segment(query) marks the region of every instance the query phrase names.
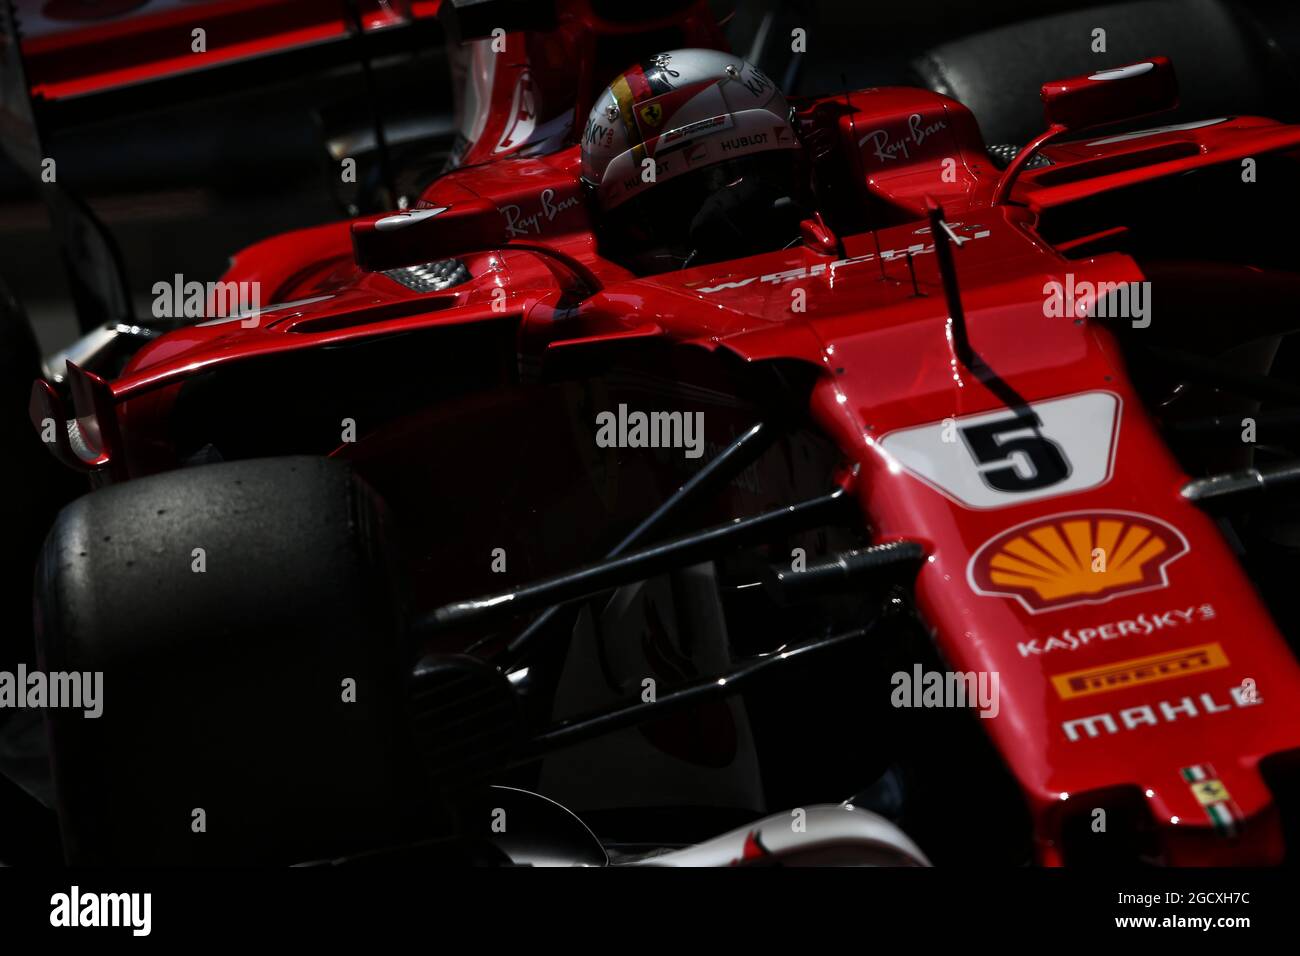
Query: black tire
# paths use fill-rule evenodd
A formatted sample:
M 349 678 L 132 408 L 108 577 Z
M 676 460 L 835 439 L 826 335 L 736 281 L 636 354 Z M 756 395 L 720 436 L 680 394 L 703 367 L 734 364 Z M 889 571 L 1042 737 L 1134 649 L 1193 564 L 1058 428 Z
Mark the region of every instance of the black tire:
M 386 845 L 411 837 L 417 819 L 434 820 L 409 751 L 403 688 L 410 664 L 403 646 L 401 601 L 383 503 L 340 462 L 319 457 L 252 460 L 190 468 L 108 487 L 72 502 L 59 516 L 43 549 L 37 582 L 39 651 L 47 671 L 103 672 L 103 713 L 92 720 L 69 708 L 48 710 L 53 770 L 66 857 L 75 863 L 290 863 Z M 356 702 L 343 702 L 343 679 L 356 681 Z M 205 811 L 207 832 L 194 832 L 195 809 Z M 195 548 L 202 548 L 206 570 L 197 571 Z

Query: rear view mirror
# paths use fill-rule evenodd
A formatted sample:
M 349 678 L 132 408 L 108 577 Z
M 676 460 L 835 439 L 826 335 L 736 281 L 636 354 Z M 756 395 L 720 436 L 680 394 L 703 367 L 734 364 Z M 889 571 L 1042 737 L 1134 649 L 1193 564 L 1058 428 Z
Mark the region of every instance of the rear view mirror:
M 1040 90 L 1049 124 L 1075 130 L 1104 125 L 1173 109 L 1178 105 L 1178 86 L 1171 61 L 1162 55 L 1138 63 L 1044 84 Z
M 434 261 L 497 248 L 506 244 L 508 238 L 500 210 L 491 202 L 475 199 L 446 205 L 411 209 L 370 218 L 353 223 L 351 230 L 355 258 L 358 265 L 368 271 L 378 271 Z
M 1040 91 L 1049 127 L 1017 153 L 1005 170 L 994 192 L 992 201 L 995 206 L 1007 202 L 1013 185 L 1021 172 L 1045 144 L 1068 132 L 1125 121 L 1176 108 L 1179 102 L 1177 82 L 1171 61 L 1165 56 L 1154 56 L 1144 61 L 1044 84 Z

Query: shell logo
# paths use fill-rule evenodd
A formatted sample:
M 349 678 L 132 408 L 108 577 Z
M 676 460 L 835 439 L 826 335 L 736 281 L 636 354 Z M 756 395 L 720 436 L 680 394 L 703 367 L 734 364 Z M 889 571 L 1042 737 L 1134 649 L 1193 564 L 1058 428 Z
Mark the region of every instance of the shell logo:
M 1139 513 L 1119 511 L 1087 511 L 1045 516 L 1013 527 L 986 542 L 973 554 L 968 567 L 968 583 L 977 594 L 1016 598 L 1031 614 L 1082 604 L 1099 604 L 1128 593 L 1167 587 L 1166 567 L 1190 549 L 1184 534 L 1165 521 Z

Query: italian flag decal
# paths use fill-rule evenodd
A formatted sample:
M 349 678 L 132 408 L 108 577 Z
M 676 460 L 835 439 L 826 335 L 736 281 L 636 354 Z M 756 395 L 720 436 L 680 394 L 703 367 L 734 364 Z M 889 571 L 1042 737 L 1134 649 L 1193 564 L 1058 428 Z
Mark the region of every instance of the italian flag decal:
M 1228 837 L 1237 833 L 1237 822 L 1240 818 L 1240 813 L 1222 782 L 1218 779 L 1213 767 L 1208 764 L 1199 764 L 1184 768 L 1180 772 L 1183 778 L 1200 804 L 1205 808 L 1206 813 L 1217 832 Z

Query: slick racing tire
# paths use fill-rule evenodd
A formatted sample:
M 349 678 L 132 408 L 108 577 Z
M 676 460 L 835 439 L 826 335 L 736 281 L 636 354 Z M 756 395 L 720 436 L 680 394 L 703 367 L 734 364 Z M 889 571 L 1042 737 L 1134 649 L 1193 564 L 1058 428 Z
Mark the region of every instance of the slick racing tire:
M 65 855 L 72 863 L 291 863 L 319 859 L 410 839 L 419 819 L 434 819 L 413 770 L 403 703 L 408 662 L 402 646 L 402 610 L 384 506 L 375 493 L 339 461 L 295 456 L 193 467 L 110 486 L 74 501 L 61 512 L 43 548 L 37 579 L 37 645 L 52 688 L 55 674 L 80 674 L 83 688 L 99 683 L 99 699 L 88 708 L 63 699 L 47 710 L 53 772 Z

